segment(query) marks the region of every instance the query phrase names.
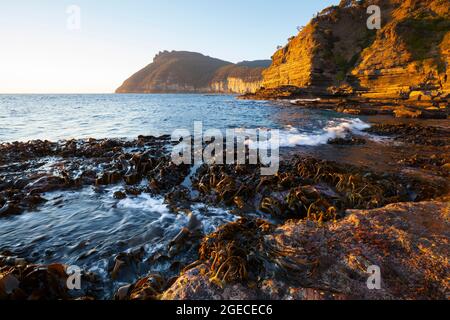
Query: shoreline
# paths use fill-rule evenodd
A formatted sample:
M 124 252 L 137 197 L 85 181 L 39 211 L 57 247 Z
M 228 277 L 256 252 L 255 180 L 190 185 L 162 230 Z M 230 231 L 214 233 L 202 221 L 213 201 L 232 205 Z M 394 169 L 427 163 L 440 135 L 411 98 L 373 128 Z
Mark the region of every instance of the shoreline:
M 353 214 L 362 215 L 365 211 L 381 224 L 377 228 L 388 228 L 392 222 L 380 222 L 380 213 L 391 215 L 402 207 L 405 213 L 402 217 L 406 223 L 425 207 L 435 207 L 442 211 L 441 223 L 448 224 L 449 176 L 449 128 L 416 125 L 427 121 L 415 120 L 412 125 L 393 124 L 381 117 L 370 130 L 371 134 L 389 136 L 388 142 L 364 141 L 348 137 L 320 147 L 306 147 L 290 148 L 282 152 L 283 161 L 278 175 L 266 180 L 254 174 L 256 167 L 222 166 L 200 166 L 192 176 L 189 166 L 173 167 L 162 146 L 167 145 L 167 137 L 143 137 L 130 141 L 103 139 L 72 140 L 56 143 L 37 141 L 27 143 L 1 144 L 2 156 L 0 169 L 7 181 L 23 181 L 11 187 L 5 179 L 0 183 L 2 206 L 0 219 L 13 215 L 21 214 L 22 210 L 34 210 L 46 201 L 45 194 L 52 190 L 77 190 L 83 186 L 91 186 L 95 189 L 107 185 L 123 185 L 123 190 L 113 196 L 119 199 L 147 193 L 164 197 L 166 205 L 176 214 L 186 214 L 193 203 L 202 203 L 215 207 L 228 209 L 242 219 L 222 226 L 213 234 L 200 234 L 194 229 L 182 229 L 167 250 L 176 245 L 176 252 L 183 252 L 187 247 L 198 248 L 198 258 L 191 258 L 194 265 L 180 264 L 172 276 L 161 274 L 151 274 L 110 294 L 108 298 L 125 299 L 205 299 L 220 296 L 224 299 L 240 297 L 226 293 L 237 288 L 243 298 L 262 298 L 287 299 L 283 292 L 296 289 L 294 297 L 302 299 L 325 297 L 329 299 L 360 298 L 405 298 L 392 289 L 375 294 L 362 291 L 362 284 L 352 283 L 353 294 L 342 287 L 324 288 L 321 282 L 326 274 L 319 270 L 319 278 L 313 281 L 299 275 L 296 280 L 275 269 L 290 270 L 289 265 L 278 265 L 276 256 L 267 256 L 267 238 L 276 237 L 281 231 L 284 237 L 292 237 L 290 228 L 306 228 L 314 235 L 325 226 L 331 230 L 337 227 L 354 229 L 350 222 Z M 18 164 L 28 163 L 27 172 L 33 171 L 33 163 L 48 156 L 57 156 L 69 163 L 79 161 L 110 169 L 93 172 L 88 171 L 75 176 L 76 166 L 56 177 L 52 174 L 24 181 L 23 173 L 14 174 Z M 18 291 L 27 281 L 18 275 L 25 270 L 44 268 L 48 277 L 64 278 L 64 265 L 50 266 L 34 266 L 12 252 L 3 252 L 0 258 L 0 273 L 14 275 Z M 111 275 L 132 272 L 134 265 L 144 263 L 140 252 L 118 253 L 112 264 Z M 94 287 L 100 280 L 90 273 L 83 273 L 86 284 L 82 297 L 96 298 Z M 56 289 L 50 286 L 52 298 L 76 299 L 63 288 Z M 256 221 L 253 215 L 258 212 L 274 217 L 275 225 L 263 220 L 263 214 Z M 196 198 L 192 198 L 192 190 L 187 190 L 184 181 L 191 175 L 192 188 L 196 191 Z M 346 265 L 337 271 L 343 277 L 355 267 Z M 9 297 L 25 297 L 33 293 L 33 288 L 29 288 L 18 295 Z M 421 235 L 434 243 L 430 229 Z M 394 238 L 379 240 L 390 246 L 395 243 Z M 442 297 L 436 292 L 427 291 L 430 298 Z M 418 241 L 416 233 L 408 234 L 410 241 Z M 409 297 L 424 297 L 418 292 L 411 291 Z M 404 281 L 403 286 L 411 286 L 412 276 Z M 435 243 L 433 248 L 441 252 L 443 244 Z M 248 257 L 257 255 L 263 260 L 251 261 Z M 416 157 L 416 152 L 427 150 L 423 157 Z M 144 177 L 149 182 L 147 186 L 139 186 Z M 381 165 L 377 157 L 384 158 L 386 168 Z M 384 268 L 395 262 L 384 261 Z M 343 254 L 347 249 L 343 248 L 335 253 Z M 326 259 L 317 252 L 317 260 Z M 378 148 L 378 156 L 373 153 L 374 146 Z M 425 272 L 422 265 L 415 272 Z M 440 259 L 432 263 L 444 265 Z M 211 250 L 221 255 L 210 255 Z M 401 254 L 396 248 L 392 254 Z M 188 280 L 190 285 L 180 285 Z M 365 237 L 372 237 L 369 230 Z M 445 231 L 442 237 L 448 241 Z M 418 258 L 406 255 L 402 258 Z M 426 272 L 442 272 L 438 269 Z M 255 244 L 249 248 L 247 242 Z M 402 264 L 396 267 L 407 268 Z M 434 153 L 436 157 L 427 156 Z

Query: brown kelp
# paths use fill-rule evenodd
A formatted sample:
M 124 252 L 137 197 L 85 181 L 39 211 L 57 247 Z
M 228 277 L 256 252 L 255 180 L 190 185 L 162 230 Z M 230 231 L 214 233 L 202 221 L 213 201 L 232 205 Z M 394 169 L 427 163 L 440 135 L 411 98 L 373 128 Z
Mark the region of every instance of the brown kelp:
M 273 226 L 262 220 L 241 218 L 240 220 L 226 225 L 220 228 L 214 233 L 205 237 L 202 242 L 200 247 L 199 254 L 200 260 L 209 262 L 210 268 L 210 280 L 221 286 L 225 282 L 256 280 L 264 268 L 264 258 L 261 254 L 264 235 L 274 228 Z

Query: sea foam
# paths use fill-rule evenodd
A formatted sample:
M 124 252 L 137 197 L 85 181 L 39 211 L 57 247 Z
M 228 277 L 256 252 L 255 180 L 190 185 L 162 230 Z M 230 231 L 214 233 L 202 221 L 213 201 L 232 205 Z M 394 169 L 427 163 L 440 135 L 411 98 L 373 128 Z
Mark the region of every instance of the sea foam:
M 301 132 L 299 129 L 289 125 L 279 131 L 279 146 L 282 147 L 311 146 L 315 146 L 327 144 L 329 140 L 346 137 L 350 133 L 364 135 L 363 130 L 370 128 L 370 125 L 359 119 L 337 119 L 328 122 L 324 128 L 313 132 Z M 268 141 L 262 141 L 258 143 L 252 141 L 248 141 L 249 147 L 253 149 L 257 148 L 262 149 L 267 149 L 268 147 L 276 145 L 275 140 L 270 140 Z

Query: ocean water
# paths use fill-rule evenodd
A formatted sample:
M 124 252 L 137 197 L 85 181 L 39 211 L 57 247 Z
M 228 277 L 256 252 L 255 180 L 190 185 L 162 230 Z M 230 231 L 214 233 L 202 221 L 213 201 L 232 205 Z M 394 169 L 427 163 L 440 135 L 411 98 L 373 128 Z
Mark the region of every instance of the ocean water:
M 38 139 L 55 141 L 63 139 L 79 138 L 134 138 L 140 135 L 158 135 L 170 134 L 176 129 L 187 129 L 193 132 L 194 121 L 202 121 L 204 129 L 212 128 L 216 129 L 237 128 L 268 128 L 281 130 L 281 146 L 324 144 L 331 138 L 344 134 L 345 130 L 358 130 L 364 128 L 366 124 L 354 117 L 341 115 L 331 111 L 309 110 L 293 106 L 286 102 L 242 101 L 231 95 L 124 95 L 107 94 L 105 95 L 0 95 L 0 142 L 25 141 Z
M 25 141 L 37 139 L 57 140 L 75 138 L 134 138 L 140 135 L 156 135 L 171 134 L 173 130 L 183 128 L 193 131 L 193 121 L 203 121 L 204 129 L 249 128 L 269 128 L 281 130 L 281 147 L 304 146 L 313 146 L 327 143 L 328 139 L 344 135 L 346 131 L 357 131 L 369 127 L 362 120 L 351 116 L 345 116 L 329 111 L 308 110 L 293 106 L 288 103 L 237 100 L 235 96 L 223 95 L 0 95 L 0 142 Z M 204 233 L 211 233 L 218 227 L 237 218 L 225 208 L 214 208 L 195 203 L 191 209 L 193 216 L 171 214 L 161 198 L 143 195 L 120 200 L 113 199 L 114 192 L 122 188 L 118 185 L 96 190 L 88 186 L 81 190 L 52 192 L 43 195 L 48 201 L 34 211 L 0 219 L 0 251 L 8 250 L 35 263 L 63 263 L 77 266 L 100 275 L 104 281 L 103 298 L 111 298 L 115 290 L 125 283 L 112 280 L 108 273 L 115 255 L 144 247 L 147 258 L 166 248 L 170 241 L 193 219 L 200 222 Z M 125 282 L 132 282 L 149 272 L 163 271 L 168 266 L 163 264 L 145 267 L 134 277 Z

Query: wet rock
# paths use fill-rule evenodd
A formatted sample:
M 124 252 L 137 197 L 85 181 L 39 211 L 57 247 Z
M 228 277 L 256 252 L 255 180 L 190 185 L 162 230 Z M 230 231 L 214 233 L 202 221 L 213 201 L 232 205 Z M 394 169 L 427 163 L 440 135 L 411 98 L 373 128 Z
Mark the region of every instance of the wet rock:
M 124 177 L 124 180 L 127 185 L 134 185 L 138 184 L 141 180 L 141 176 L 137 173 L 132 173 L 134 174 L 129 174 Z
M 422 115 L 422 111 L 409 108 L 403 106 L 403 107 L 394 110 L 394 114 L 396 118 L 420 118 Z
M 123 286 L 118 289 L 114 297 L 115 300 L 128 300 L 130 290 L 132 286 L 133 285 L 129 284 L 124 286 Z
M 125 189 L 125 192 L 127 195 L 138 196 L 142 194 L 145 191 L 140 188 L 127 186 Z
M 367 142 L 365 139 L 356 137 L 350 137 L 348 138 L 340 138 L 330 139 L 328 142 L 328 144 L 335 145 L 363 145 L 367 143 Z
M 106 185 L 116 184 L 122 181 L 122 177 L 121 173 L 116 171 L 111 171 L 113 172 L 106 172 L 101 175 L 96 181 L 96 184 L 97 186 Z
M 156 188 L 149 190 L 145 188 L 126 188 L 127 194 L 139 194 L 144 191 L 150 191 L 154 193 L 166 192 L 180 183 L 187 173 L 188 166 L 181 168 L 171 165 L 171 160 L 165 147 L 170 141 L 170 137 L 142 137 L 138 140 L 132 141 L 116 139 L 108 139 L 98 140 L 94 139 L 61 141 L 54 143 L 40 140 L 23 143 L 19 142 L 0 144 L 0 164 L 4 173 L 0 179 L 0 204 L 1 216 L 19 213 L 27 209 L 33 209 L 46 201 L 39 194 L 60 190 L 74 189 L 89 185 L 96 186 L 96 190 L 100 192 L 103 186 L 122 183 L 136 185 L 146 178 L 155 182 Z M 135 148 L 134 154 L 128 154 L 125 150 Z M 144 146 L 140 145 L 144 140 Z M 62 202 L 56 205 L 63 205 Z
M 170 192 L 165 195 L 165 203 L 167 203 L 170 207 L 173 212 L 177 212 L 184 209 L 189 209 L 192 203 L 191 195 L 191 191 L 187 188 L 182 186 L 177 186 L 179 187 L 176 187 Z
M 201 229 L 202 225 L 195 215 L 189 212 L 189 220 L 186 227 L 182 228 L 178 234 L 169 242 L 168 247 L 168 257 L 174 257 L 181 252 L 186 251 L 186 248 L 197 248 L 200 241 L 203 235 Z
M 4 204 L 0 210 L 0 217 L 15 215 L 21 214 L 22 210 L 18 204 L 11 202 Z
M 118 200 L 122 200 L 127 198 L 127 194 L 122 191 L 119 191 L 115 192 L 113 196 L 114 196 L 114 198 Z
M 66 188 L 67 186 L 66 180 L 62 177 L 54 176 L 48 175 L 50 176 L 44 176 L 29 184 L 24 188 L 24 190 L 32 194 L 50 192 L 50 191 L 59 190 Z
M 271 300 L 285 300 L 308 301 L 319 301 L 342 300 L 351 300 L 352 298 L 350 295 L 335 293 L 325 290 L 310 288 L 306 288 L 291 286 L 282 281 L 278 281 L 270 279 L 262 282 L 260 288 L 260 294 L 264 299 Z
M 130 300 L 154 300 L 159 299 L 160 295 L 164 289 L 165 281 L 160 275 L 151 275 L 147 277 L 140 280 L 135 284 L 131 290 L 130 295 Z
M 0 164 L 6 163 L 10 163 L 27 160 L 31 158 L 39 158 L 54 155 L 57 147 L 57 143 L 52 143 L 48 141 L 36 140 L 37 141 L 24 142 L 20 142 L 6 143 L 0 144 Z
M 446 146 L 450 145 L 450 131 L 445 128 L 412 124 L 377 124 L 366 130 L 366 132 L 390 137 L 394 137 L 395 140 L 419 145 L 438 146 Z
M 163 157 L 151 172 L 147 175 L 150 182 L 149 186 L 153 192 L 158 193 L 156 194 L 166 193 L 170 191 L 175 187 L 179 186 L 185 179 L 189 175 L 190 171 L 190 165 L 183 165 L 177 166 L 171 162 L 171 158 Z
M 27 206 L 31 208 L 43 203 L 47 202 L 47 200 L 40 195 L 38 194 L 30 194 L 32 195 L 28 195 L 23 199 L 22 203 Z
M 98 288 L 98 279 L 93 275 L 82 273 L 81 282 L 82 286 L 81 290 L 70 290 L 67 286 L 68 275 L 67 272 L 67 266 L 61 264 L 41 265 L 31 265 L 24 261 L 15 261 L 14 263 L 7 263 L 7 259 L 0 257 L 0 300 L 71 300 L 78 299 L 82 297 L 95 297 L 94 293 Z
M 144 248 L 140 248 L 131 252 L 125 253 L 121 253 L 116 256 L 110 268 L 110 274 L 112 279 L 115 280 L 125 281 L 133 278 L 137 274 L 139 274 L 140 265 L 144 256 L 145 251 Z

